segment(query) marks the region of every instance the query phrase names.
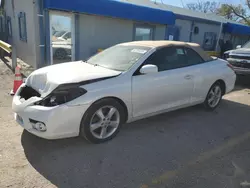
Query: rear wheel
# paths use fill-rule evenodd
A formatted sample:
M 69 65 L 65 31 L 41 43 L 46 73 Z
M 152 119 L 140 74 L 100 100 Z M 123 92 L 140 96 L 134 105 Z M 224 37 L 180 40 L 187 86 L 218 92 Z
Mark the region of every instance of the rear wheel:
M 223 92 L 222 87 L 220 83 L 216 82 L 217 83 L 213 84 L 208 93 L 205 102 L 204 100 L 204 105 L 206 109 L 210 110 L 214 110 L 219 104 L 222 98 Z
M 120 129 L 121 125 L 125 120 L 125 112 L 123 106 L 117 101 L 113 99 L 103 99 L 93 104 L 88 110 L 85 114 L 82 120 L 81 124 L 80 135 L 85 137 L 88 140 L 93 143 L 101 143 L 110 140 L 116 136 Z

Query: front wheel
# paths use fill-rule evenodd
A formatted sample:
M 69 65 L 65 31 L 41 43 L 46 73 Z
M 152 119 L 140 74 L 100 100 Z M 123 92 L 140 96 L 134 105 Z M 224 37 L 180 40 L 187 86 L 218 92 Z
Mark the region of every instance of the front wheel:
M 120 129 L 121 125 L 125 120 L 125 112 L 123 106 L 117 101 L 113 99 L 103 99 L 93 104 L 87 111 L 82 120 L 81 124 L 80 135 L 85 137 L 87 140 L 93 143 L 101 143 L 110 140 L 116 136 Z
M 219 104 L 222 98 L 222 88 L 220 83 L 216 83 L 214 84 L 213 84 L 208 93 L 205 102 L 204 100 L 204 105 L 206 109 L 210 110 L 214 110 Z
M 56 58 L 61 60 L 66 58 L 67 57 L 67 53 L 65 49 L 59 48 L 61 49 L 57 49 L 55 53 L 55 56 Z

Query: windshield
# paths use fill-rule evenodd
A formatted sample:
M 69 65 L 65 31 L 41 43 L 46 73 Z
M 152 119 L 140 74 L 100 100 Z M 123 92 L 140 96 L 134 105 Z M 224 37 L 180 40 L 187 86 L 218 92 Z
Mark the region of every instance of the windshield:
M 248 41 L 244 46 L 243 44 L 243 48 L 250 48 L 250 41 Z
M 143 55 L 151 49 L 150 47 L 136 46 L 135 46 L 116 45 L 101 52 L 90 58 L 87 62 L 88 63 L 92 64 L 106 68 L 121 71 L 126 71 L 130 69 Z
M 64 33 L 65 35 L 66 31 L 59 31 L 55 33 L 54 36 L 57 37 L 61 37 Z

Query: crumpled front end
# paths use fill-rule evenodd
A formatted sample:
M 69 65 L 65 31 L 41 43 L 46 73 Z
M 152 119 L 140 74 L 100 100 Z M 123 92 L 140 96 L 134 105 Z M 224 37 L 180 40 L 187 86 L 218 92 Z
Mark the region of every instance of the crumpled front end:
M 17 123 L 21 125 L 25 129 L 29 132 L 37 136 L 48 139 L 54 139 L 72 137 L 79 135 L 79 128 L 82 116 L 89 106 L 85 105 L 77 106 L 69 106 L 65 104 L 57 105 L 48 105 L 48 106 L 39 104 L 44 100 L 39 92 L 38 92 L 33 88 L 23 83 L 15 95 L 13 99 L 12 106 L 14 113 L 14 117 Z
M 54 65 L 39 69 L 35 71 L 27 78 L 25 83 L 21 85 L 13 99 L 12 107 L 14 112 L 16 121 L 23 127 L 30 132 L 38 136 L 45 138 L 52 139 L 76 136 L 79 134 L 79 129 L 82 117 L 90 104 L 83 101 L 80 103 L 70 105 L 70 102 L 86 94 L 87 90 L 84 89 L 84 85 L 110 78 L 118 75 L 122 72 L 111 70 L 81 62 L 73 62 L 69 63 L 63 63 L 59 65 Z

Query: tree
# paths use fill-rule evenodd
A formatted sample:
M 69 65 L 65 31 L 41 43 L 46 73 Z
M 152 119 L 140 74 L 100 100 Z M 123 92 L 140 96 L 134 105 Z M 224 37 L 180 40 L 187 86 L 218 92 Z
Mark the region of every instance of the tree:
M 250 25 L 250 16 L 247 10 L 249 8 L 250 10 L 250 0 L 246 0 L 246 4 L 245 6 L 241 5 L 223 4 L 218 8 L 216 12 L 217 14 L 222 16 L 226 18 L 227 19 L 235 21 L 249 25 Z
M 187 8 L 191 10 L 205 13 L 212 13 L 216 12 L 218 7 L 219 7 L 219 3 L 218 3 L 214 1 L 210 2 L 212 1 L 206 1 L 204 2 L 199 0 L 195 3 L 189 3 L 187 4 Z

